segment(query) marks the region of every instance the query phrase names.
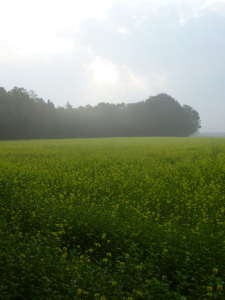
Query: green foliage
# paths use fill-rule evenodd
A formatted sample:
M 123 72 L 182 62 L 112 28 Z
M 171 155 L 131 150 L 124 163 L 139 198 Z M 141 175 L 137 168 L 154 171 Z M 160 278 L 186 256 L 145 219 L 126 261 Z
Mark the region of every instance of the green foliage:
M 84 107 L 74 108 L 68 101 L 64 107 L 55 108 L 53 103 L 49 100 L 46 103 L 42 98 L 38 98 L 34 91 L 29 92 L 22 88 L 15 87 L 10 91 L 6 93 L 5 89 L 0 87 L 0 138 L 1 140 L 61 138 L 111 137 L 151 136 L 188 136 L 194 133 L 201 127 L 199 114 L 192 108 L 186 105 L 182 107 L 177 101 L 167 94 L 161 94 L 151 97 L 145 101 L 129 104 L 122 103 L 118 104 L 100 103 L 95 106 L 87 105 Z
M 167 300 L 181 299 L 186 300 L 225 299 L 224 289 L 225 273 L 225 239 L 224 235 L 225 217 L 225 143 L 223 139 L 215 138 L 125 138 L 112 139 L 55 140 L 0 142 L 0 149 L 0 299 L 99 299 L 103 300 L 124 299 L 128 300 L 155 299 Z

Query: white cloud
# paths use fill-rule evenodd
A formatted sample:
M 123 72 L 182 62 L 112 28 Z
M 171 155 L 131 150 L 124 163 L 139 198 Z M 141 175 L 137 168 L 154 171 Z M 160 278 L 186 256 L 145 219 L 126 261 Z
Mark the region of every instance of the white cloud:
M 183 26 L 185 22 L 184 18 L 181 18 L 180 22 L 181 24 L 181 26 Z
M 209 10 L 223 14 L 225 13 L 225 0 L 213 0 L 215 1 L 210 1 L 206 4 L 201 7 L 201 10 Z

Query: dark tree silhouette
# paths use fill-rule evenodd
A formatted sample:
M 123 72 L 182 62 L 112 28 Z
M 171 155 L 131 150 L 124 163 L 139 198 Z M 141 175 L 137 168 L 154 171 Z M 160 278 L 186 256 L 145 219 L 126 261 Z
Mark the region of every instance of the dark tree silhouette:
M 188 105 L 181 106 L 175 99 L 166 94 L 161 94 L 149 97 L 147 100 L 135 103 L 125 104 L 126 103 L 112 104 L 102 102 L 95 106 L 87 105 L 74 108 L 68 101 L 64 107 L 55 107 L 53 103 L 49 100 L 46 102 L 37 96 L 34 91 L 28 91 L 23 88 L 14 87 L 12 90 L 7 92 L 4 88 L 0 87 L 0 140 L 18 139 L 68 138 L 110 137 L 153 136 L 189 136 L 194 133 L 200 128 L 200 118 L 198 112 Z

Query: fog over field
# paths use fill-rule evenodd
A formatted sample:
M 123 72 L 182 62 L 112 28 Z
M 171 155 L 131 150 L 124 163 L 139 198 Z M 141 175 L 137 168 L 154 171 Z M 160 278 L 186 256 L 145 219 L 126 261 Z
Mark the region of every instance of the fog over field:
M 50 99 L 56 106 L 63 106 L 68 102 L 74 107 L 90 105 L 94 106 L 101 102 L 110 103 L 134 103 L 147 99 L 160 93 L 165 93 L 173 97 L 182 105 L 187 104 L 197 110 L 201 118 L 201 132 L 225 132 L 225 87 L 224 82 L 225 62 L 224 58 L 225 48 L 225 0 L 214 0 L 210 1 L 204 0 L 195 1 L 171 0 L 146 1 L 136 0 L 117 1 L 113 0 L 85 0 L 81 1 L 63 0 L 33 0 L 2 0 L 0 4 L 1 15 L 0 22 L 0 86 L 10 91 L 15 86 L 34 91 L 46 101 Z

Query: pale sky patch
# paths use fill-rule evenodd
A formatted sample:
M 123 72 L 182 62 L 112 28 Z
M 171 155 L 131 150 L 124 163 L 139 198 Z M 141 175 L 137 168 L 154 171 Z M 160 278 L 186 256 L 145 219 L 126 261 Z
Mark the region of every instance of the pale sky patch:
M 130 32 L 125 28 L 119 28 L 118 31 L 119 33 L 123 34 L 127 34 Z
M 148 78 L 137 76 L 134 75 L 136 74 L 133 74 L 131 70 L 128 70 L 127 72 L 130 78 L 128 85 L 129 86 L 135 87 L 142 90 L 146 90 L 148 89 L 148 85 L 149 83 Z

